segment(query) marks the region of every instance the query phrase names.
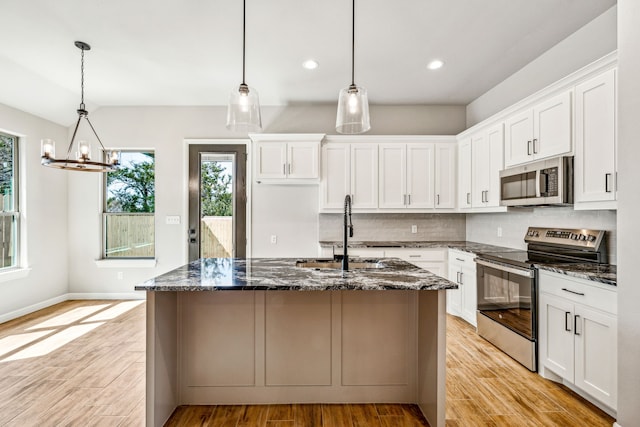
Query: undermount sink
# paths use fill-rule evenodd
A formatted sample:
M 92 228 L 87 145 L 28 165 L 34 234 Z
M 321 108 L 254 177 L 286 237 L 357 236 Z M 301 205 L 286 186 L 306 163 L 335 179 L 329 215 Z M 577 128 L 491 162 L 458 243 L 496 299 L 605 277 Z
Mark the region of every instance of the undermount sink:
M 342 268 L 342 263 L 338 260 L 328 259 L 326 260 L 302 260 L 296 262 L 296 267 L 300 268 L 321 269 L 334 269 L 338 270 Z M 349 269 L 377 269 L 384 268 L 383 264 L 377 260 L 370 260 L 361 260 L 357 261 L 351 260 L 349 262 Z

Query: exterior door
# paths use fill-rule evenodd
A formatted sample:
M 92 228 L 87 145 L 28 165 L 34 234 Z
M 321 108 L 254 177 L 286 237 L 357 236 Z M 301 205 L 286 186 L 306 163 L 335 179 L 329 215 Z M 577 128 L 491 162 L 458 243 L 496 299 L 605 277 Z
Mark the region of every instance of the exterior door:
M 204 145 L 194 144 L 189 146 L 189 228 L 188 232 L 189 262 L 201 258 L 242 258 L 246 256 L 246 145 Z

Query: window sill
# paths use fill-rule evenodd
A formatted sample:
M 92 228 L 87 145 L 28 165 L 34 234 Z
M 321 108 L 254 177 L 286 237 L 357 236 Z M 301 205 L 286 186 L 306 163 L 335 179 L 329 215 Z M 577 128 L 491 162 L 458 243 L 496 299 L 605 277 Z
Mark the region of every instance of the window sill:
M 95 263 L 98 268 L 153 268 L 157 265 L 157 261 L 154 257 L 154 259 L 103 259 L 95 260 Z
M 0 282 L 4 282 L 9 281 L 20 279 L 27 277 L 31 270 L 31 268 L 22 268 L 18 267 L 16 268 L 12 268 L 5 271 L 0 271 Z

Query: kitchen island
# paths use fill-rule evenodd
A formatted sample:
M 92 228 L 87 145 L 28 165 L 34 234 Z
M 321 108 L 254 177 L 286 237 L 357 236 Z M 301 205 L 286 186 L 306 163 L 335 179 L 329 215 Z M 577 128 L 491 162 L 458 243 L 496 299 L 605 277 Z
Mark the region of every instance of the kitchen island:
M 136 290 L 147 290 L 147 426 L 162 426 L 178 405 L 302 403 L 417 403 L 432 426 L 445 426 L 445 290 L 457 288 L 454 283 L 398 259 L 382 259 L 345 272 L 338 269 L 320 268 L 327 264 L 302 263 L 296 267 L 296 259 L 234 259 L 214 258 L 195 261 L 136 286 Z

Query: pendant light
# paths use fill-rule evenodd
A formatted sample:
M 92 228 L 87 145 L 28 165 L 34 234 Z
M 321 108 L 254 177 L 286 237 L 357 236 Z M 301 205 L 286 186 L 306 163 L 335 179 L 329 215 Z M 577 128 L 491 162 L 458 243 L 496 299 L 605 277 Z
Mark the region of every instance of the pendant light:
M 341 90 L 339 94 L 336 125 L 336 132 L 343 134 L 358 134 L 366 132 L 370 129 L 369 107 L 368 104 L 367 92 L 365 88 L 356 86 L 354 82 L 355 33 L 355 0 L 352 0 L 352 71 L 351 75 L 352 79 L 351 83 L 348 87 Z
M 81 101 L 77 111 L 78 117 L 70 143 L 66 153 L 66 157 L 62 159 L 55 159 L 55 141 L 51 139 L 43 139 L 41 142 L 41 164 L 45 166 L 56 168 L 76 171 L 93 172 L 107 172 L 115 170 L 119 165 L 120 152 L 116 151 L 107 151 L 104 147 L 88 117 L 88 112 L 85 107 L 84 100 L 84 52 L 90 49 L 90 45 L 81 41 L 75 41 L 74 45 L 81 50 Z M 75 158 L 72 158 L 75 141 L 78 129 L 83 119 L 88 123 L 100 146 L 99 155 L 99 160 L 107 160 L 101 161 L 92 160 L 92 150 L 89 142 L 82 140 L 78 142 L 75 154 Z
M 245 54 L 246 22 L 246 0 L 243 0 L 243 36 L 242 59 L 242 82 L 238 87 L 233 89 L 230 95 L 227 116 L 227 128 L 232 131 L 255 132 L 262 129 L 260 108 L 258 94 L 256 90 L 248 86 L 245 82 Z

